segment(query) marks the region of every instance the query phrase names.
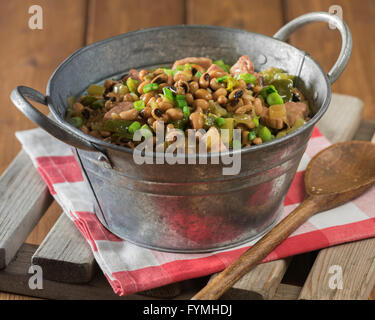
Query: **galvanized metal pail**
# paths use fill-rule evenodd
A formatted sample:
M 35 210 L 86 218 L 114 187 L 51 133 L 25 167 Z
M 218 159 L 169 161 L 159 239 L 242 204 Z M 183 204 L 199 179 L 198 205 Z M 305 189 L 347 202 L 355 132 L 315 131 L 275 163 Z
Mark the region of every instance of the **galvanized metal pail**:
M 18 86 L 11 94 L 12 101 L 25 115 L 55 137 L 74 147 L 76 156 L 86 176 L 95 199 L 95 210 L 100 221 L 112 232 L 122 238 L 142 246 L 160 250 L 179 252 L 202 252 L 223 249 L 241 244 L 263 233 L 275 223 L 283 208 L 283 201 L 315 125 L 325 112 L 331 99 L 331 85 L 343 71 L 350 57 L 352 41 L 348 26 L 339 18 L 320 11 L 302 16 L 290 22 L 272 37 L 240 30 L 207 26 L 175 26 L 146 29 L 124 34 L 84 47 L 73 54 L 58 67 L 49 81 L 46 96 L 28 87 Z M 301 89 L 308 99 L 315 115 L 306 125 L 281 139 L 237 151 L 241 153 L 241 169 L 239 175 L 229 176 L 221 174 L 224 164 L 195 164 L 177 165 L 159 164 L 137 165 L 133 160 L 133 150 L 107 143 L 88 135 L 73 127 L 64 120 L 67 106 L 67 98 L 84 92 L 89 84 L 120 76 L 132 68 L 138 69 L 171 64 L 176 60 L 188 56 L 205 56 L 234 63 L 237 58 L 246 53 L 253 59 L 258 71 L 272 66 L 281 68 L 297 76 Z M 303 25 L 315 21 L 332 22 L 342 35 L 342 49 L 337 62 L 327 76 L 318 64 L 306 53 L 284 42 L 291 33 Z M 28 99 L 47 105 L 55 119 L 46 117 L 29 103 Z

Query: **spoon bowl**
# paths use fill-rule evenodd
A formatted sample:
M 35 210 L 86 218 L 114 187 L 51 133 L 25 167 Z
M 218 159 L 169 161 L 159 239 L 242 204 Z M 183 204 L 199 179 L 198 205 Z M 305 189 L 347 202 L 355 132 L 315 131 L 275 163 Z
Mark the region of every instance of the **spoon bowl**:
M 212 300 L 217 299 L 228 289 L 262 260 L 300 226 L 316 213 L 337 207 L 360 195 L 375 183 L 375 144 L 370 142 L 352 141 L 335 144 L 320 152 L 310 161 L 305 173 L 305 186 L 307 197 L 300 205 L 248 250 L 210 282 L 194 296 L 192 300 Z

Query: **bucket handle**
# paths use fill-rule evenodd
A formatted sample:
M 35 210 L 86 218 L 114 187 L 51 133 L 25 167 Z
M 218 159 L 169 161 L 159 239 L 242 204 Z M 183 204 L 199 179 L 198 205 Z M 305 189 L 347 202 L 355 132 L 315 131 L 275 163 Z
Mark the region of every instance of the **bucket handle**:
M 102 151 L 88 140 L 84 139 L 72 130 L 62 126 L 60 123 L 46 116 L 32 105 L 28 100 L 29 99 L 35 102 L 40 103 L 46 106 L 48 105 L 48 98 L 39 92 L 29 87 L 23 86 L 17 86 L 11 93 L 10 98 L 15 105 L 24 115 L 42 128 L 56 138 L 74 147 L 90 151 Z
M 344 70 L 350 58 L 352 49 L 352 36 L 349 28 L 345 22 L 339 17 L 335 15 L 330 14 L 326 12 L 313 12 L 301 16 L 291 21 L 281 28 L 278 32 L 274 34 L 274 38 L 278 39 L 282 41 L 286 41 L 292 33 L 301 27 L 307 24 L 314 22 L 320 22 L 318 21 L 327 22 L 333 24 L 339 31 L 341 35 L 342 41 L 342 45 L 340 53 L 338 59 L 332 68 L 327 75 L 330 82 L 332 84 L 337 80 Z

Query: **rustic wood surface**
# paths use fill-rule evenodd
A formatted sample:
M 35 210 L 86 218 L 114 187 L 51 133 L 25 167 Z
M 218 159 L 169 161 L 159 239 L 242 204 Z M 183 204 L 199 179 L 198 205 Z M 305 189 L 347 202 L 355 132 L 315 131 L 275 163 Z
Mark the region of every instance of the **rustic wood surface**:
M 87 0 L 39 1 L 17 0 L 2 3 L 0 38 L 6 45 L 0 47 L 0 74 L 4 80 L 0 90 L 0 101 L 2 105 L 0 109 L 0 149 L 0 173 L 5 170 L 20 150 L 20 146 L 13 135 L 15 131 L 35 126 L 13 107 L 9 99 L 9 94 L 14 87 L 20 84 L 28 85 L 44 93 L 49 76 L 60 62 L 72 52 L 87 43 L 103 39 L 109 36 L 132 30 L 151 26 L 186 23 L 212 24 L 240 28 L 272 35 L 286 22 L 299 15 L 311 11 L 327 11 L 330 5 L 337 4 L 343 7 L 344 18 L 352 30 L 354 43 L 353 54 L 347 69 L 333 87 L 334 91 L 359 97 L 365 102 L 364 117 L 368 120 L 375 120 L 375 93 L 371 85 L 371 80 L 375 71 L 374 42 L 367 40 L 375 37 L 375 26 L 373 22 L 375 15 L 375 3 L 371 0 L 362 0 L 360 6 L 356 1 L 346 0 L 327 0 L 309 1 L 287 0 L 268 0 L 260 2 L 254 0 L 210 1 L 188 0 L 182 1 L 162 0 L 156 5 L 154 1 L 148 0 L 130 1 L 112 0 L 110 5 L 103 1 Z M 337 31 L 331 31 L 323 24 L 307 26 L 292 37 L 291 43 L 307 51 L 328 71 L 338 54 L 340 41 Z M 27 241 L 39 244 L 60 214 L 61 209 L 54 203 L 29 237 Z M 34 4 L 40 4 L 44 10 L 44 29 L 32 31 L 28 27 L 28 7 Z M 0 299 L 16 299 L 17 296 L 0 293 Z

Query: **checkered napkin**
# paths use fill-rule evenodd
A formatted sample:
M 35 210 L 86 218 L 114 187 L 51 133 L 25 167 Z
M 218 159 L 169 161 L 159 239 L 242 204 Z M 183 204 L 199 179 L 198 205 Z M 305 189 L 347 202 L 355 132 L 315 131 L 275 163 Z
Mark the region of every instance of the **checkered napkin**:
M 235 248 L 210 253 L 190 254 L 167 253 L 143 248 L 118 238 L 101 225 L 93 211 L 93 200 L 85 182 L 79 166 L 73 156 L 71 147 L 59 141 L 39 128 L 15 133 L 17 137 L 32 160 L 35 166 L 47 184 L 51 193 L 67 214 L 74 222 L 91 247 L 96 260 L 116 293 L 120 295 L 124 295 L 157 287 L 183 280 L 208 275 L 222 270 L 237 258 L 247 249 L 258 240 L 254 240 Z M 338 208 L 315 215 L 297 230 L 263 261 L 269 261 L 351 241 L 358 240 L 375 236 L 375 186 L 360 197 Z M 285 205 L 282 218 L 288 215 L 304 198 L 304 171 L 310 159 L 321 150 L 331 145 L 328 140 L 315 128 L 313 134 L 285 200 Z

